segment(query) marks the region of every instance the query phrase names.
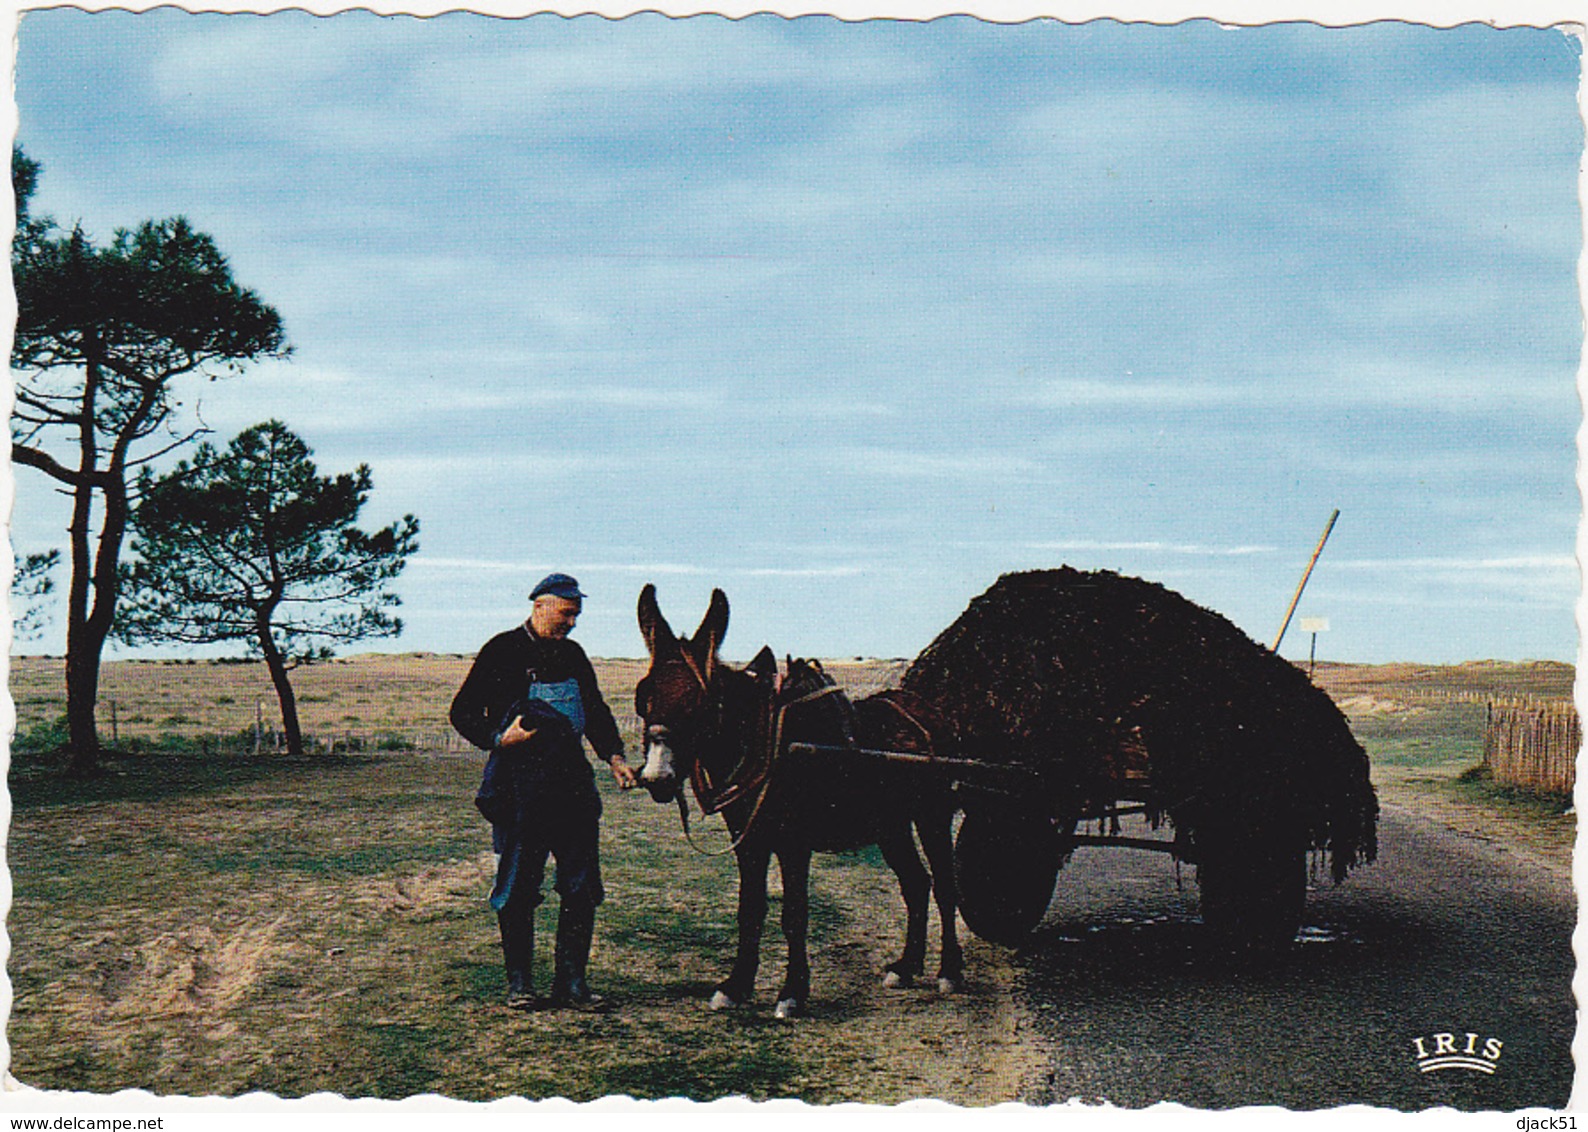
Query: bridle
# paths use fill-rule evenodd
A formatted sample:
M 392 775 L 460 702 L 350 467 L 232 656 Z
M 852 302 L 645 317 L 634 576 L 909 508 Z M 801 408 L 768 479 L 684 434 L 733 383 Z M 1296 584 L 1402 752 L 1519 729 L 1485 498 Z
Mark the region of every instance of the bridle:
M 709 706 L 710 700 L 710 688 L 709 681 L 687 648 L 679 647 L 678 652 L 683 664 L 698 686 L 704 702 Z M 671 733 L 671 729 L 665 724 L 650 724 L 645 722 L 645 713 L 641 710 L 642 738 L 647 748 L 653 740 L 665 741 Z
M 747 744 L 741 757 L 719 787 L 696 753 L 690 773 L 691 785 L 704 814 L 716 813 L 754 794 L 754 801 L 744 825 L 727 846 L 719 850 L 705 850 L 694 840 L 689 822 L 687 801 L 681 788 L 676 796 L 683 832 L 692 849 L 706 856 L 722 856 L 737 849 L 755 827 L 771 788 L 774 771 L 784 752 L 783 740 L 789 711 L 843 691 L 837 684 L 831 682 L 787 700 L 782 700 L 785 682 L 780 680 L 779 685 L 767 699 L 766 710 L 765 743 L 758 750 L 755 744 Z M 686 648 L 681 653 L 684 664 L 699 686 L 709 710 L 712 705 L 710 682 Z M 665 740 L 670 733 L 666 726 L 646 724 L 645 741 Z

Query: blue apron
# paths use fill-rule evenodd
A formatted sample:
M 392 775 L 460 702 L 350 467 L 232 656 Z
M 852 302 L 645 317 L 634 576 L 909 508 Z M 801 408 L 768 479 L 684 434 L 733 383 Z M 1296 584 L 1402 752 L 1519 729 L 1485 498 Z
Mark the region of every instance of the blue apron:
M 557 683 L 533 682 L 529 685 L 525 698 L 545 702 L 567 718 L 576 737 L 582 737 L 585 726 L 585 715 L 580 688 L 577 679 L 568 679 Z
M 591 769 L 583 754 L 581 738 L 584 725 L 584 708 L 577 680 L 571 679 L 556 683 L 530 682 L 526 696 L 507 710 L 500 724 L 504 728 L 516 718 L 530 731 L 547 729 L 531 752 L 503 752 L 495 747 L 486 761 L 475 805 L 493 826 L 514 825 L 525 816 L 522 808 L 551 787 L 553 796 L 561 795 L 570 785 L 576 785 L 576 795 L 596 799 Z M 564 722 L 569 727 L 566 735 L 556 736 Z

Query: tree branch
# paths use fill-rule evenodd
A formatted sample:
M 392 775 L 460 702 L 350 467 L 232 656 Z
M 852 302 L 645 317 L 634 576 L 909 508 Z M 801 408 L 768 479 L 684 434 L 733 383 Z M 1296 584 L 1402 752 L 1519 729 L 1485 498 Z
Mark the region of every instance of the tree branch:
M 44 472 L 58 481 L 75 486 L 90 485 L 99 487 L 102 483 L 101 477 L 93 471 L 83 472 L 67 467 L 48 454 L 34 447 L 13 443 L 12 450 L 12 459 L 15 464 L 33 467 Z
M 206 426 L 199 426 L 160 449 L 127 461 L 125 466 L 130 469 L 148 464 L 201 436 L 211 434 L 213 430 Z

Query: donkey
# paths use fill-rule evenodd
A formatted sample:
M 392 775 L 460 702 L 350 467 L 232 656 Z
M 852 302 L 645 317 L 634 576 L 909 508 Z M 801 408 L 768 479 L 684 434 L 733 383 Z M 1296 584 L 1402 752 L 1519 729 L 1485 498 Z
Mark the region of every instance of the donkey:
M 852 704 L 815 661 L 790 660 L 783 680 L 767 647 L 742 669 L 730 667 L 717 656 L 730 614 L 726 596 L 717 589 L 694 637 L 678 639 L 660 613 L 653 584 L 641 591 L 637 614 L 652 663 L 635 691 L 647 759 L 639 777 L 655 801 L 685 806 L 680 788 L 689 779 L 703 812 L 724 814 L 739 870 L 737 955 L 731 973 L 714 989 L 712 1010 L 742 1005 L 752 997 L 767 903 L 767 870 L 776 855 L 784 884 L 781 923 L 788 947 L 788 968 L 775 1005 L 776 1018 L 790 1018 L 805 1009 L 811 978 L 807 950 L 809 865 L 813 851 L 877 846 L 898 879 L 908 915 L 904 954 L 885 968 L 884 986 L 911 986 L 924 970 L 929 896 L 935 895 L 943 933 L 937 989 L 946 994 L 957 990 L 963 978 L 963 956 L 957 937 L 951 822 L 956 805 L 949 783 L 924 763 L 905 765 L 861 752 L 887 750 L 927 757 L 946 753 L 948 726 L 928 704 L 903 692 L 883 692 Z M 919 835 L 931 872 L 917 853 L 912 827 Z M 789 751 L 794 743 L 813 743 L 822 749 Z

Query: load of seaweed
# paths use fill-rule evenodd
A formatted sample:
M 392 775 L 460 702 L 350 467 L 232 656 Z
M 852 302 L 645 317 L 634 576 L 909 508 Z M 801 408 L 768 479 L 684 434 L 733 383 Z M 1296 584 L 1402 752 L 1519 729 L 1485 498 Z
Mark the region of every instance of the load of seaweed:
M 1167 817 L 1187 855 L 1195 858 L 1199 846 L 1274 831 L 1328 854 L 1335 880 L 1376 855 L 1377 798 L 1369 780 L 1367 758 L 1337 707 L 1300 669 L 1251 639 L 1226 619 L 1157 584 L 1107 571 L 1086 572 L 1065 568 L 1003 575 L 910 665 L 901 687 L 932 702 L 950 720 L 963 758 L 1024 767 L 1035 775 L 1049 817 L 1072 823 L 1124 797 L 1141 801 L 1154 825 Z

